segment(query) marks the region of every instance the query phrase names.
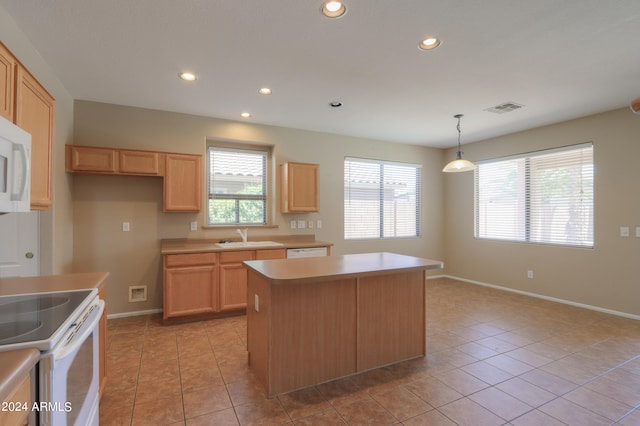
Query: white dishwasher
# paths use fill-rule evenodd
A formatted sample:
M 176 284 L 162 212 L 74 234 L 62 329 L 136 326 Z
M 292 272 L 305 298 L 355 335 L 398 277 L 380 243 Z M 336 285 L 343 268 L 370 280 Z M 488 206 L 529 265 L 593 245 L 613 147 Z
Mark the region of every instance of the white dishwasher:
M 287 258 L 299 258 L 316 257 L 327 256 L 327 247 L 310 247 L 308 248 L 299 248 L 287 249 Z

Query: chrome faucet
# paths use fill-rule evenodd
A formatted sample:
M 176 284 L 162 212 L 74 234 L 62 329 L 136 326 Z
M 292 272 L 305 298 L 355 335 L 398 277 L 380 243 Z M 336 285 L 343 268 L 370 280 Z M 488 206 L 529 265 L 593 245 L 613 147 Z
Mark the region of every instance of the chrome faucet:
M 236 229 L 236 232 L 241 236 L 242 240 L 242 242 L 246 243 L 247 242 L 248 234 L 248 228 L 246 228 L 242 230 L 240 229 Z

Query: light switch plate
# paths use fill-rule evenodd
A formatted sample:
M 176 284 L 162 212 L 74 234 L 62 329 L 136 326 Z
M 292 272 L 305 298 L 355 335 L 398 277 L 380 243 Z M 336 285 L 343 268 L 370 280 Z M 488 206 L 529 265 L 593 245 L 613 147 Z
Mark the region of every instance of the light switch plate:
M 630 235 L 630 231 L 629 227 L 625 226 L 621 226 L 623 227 L 620 227 L 620 236 L 623 237 L 629 237 Z
M 130 223 L 128 222 L 122 222 L 122 231 L 125 232 L 130 232 Z
M 635 235 L 636 237 L 640 237 L 640 226 L 637 226 L 635 230 Z

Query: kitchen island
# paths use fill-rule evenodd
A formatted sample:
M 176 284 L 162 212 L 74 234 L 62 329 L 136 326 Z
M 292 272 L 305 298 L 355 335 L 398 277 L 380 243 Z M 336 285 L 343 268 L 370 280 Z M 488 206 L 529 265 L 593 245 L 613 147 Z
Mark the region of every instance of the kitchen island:
M 265 388 L 269 397 L 382 366 L 426 355 L 425 270 L 443 268 L 443 262 L 391 253 L 367 253 L 313 258 L 245 261 L 248 271 L 247 312 L 247 344 L 250 368 Z

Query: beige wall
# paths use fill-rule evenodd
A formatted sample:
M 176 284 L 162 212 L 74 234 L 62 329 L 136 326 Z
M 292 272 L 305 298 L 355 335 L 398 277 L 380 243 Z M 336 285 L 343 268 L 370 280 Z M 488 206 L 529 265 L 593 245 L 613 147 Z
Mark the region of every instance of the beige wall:
M 72 272 L 72 257 L 73 231 L 71 197 L 69 180 L 64 171 L 64 145 L 71 142 L 73 138 L 73 100 L 54 73 L 31 44 L 9 15 L 0 6 L 0 39 L 18 59 L 50 93 L 55 99 L 54 132 L 54 143 L 53 208 L 40 213 L 40 266 L 42 275 Z
M 506 287 L 514 290 L 533 293 L 637 316 L 640 311 L 640 238 L 635 238 L 635 227 L 640 226 L 640 167 L 636 166 L 640 155 L 640 118 L 626 108 L 467 145 L 464 147 L 465 157 L 473 161 L 590 141 L 594 142 L 595 180 L 595 212 L 595 249 L 584 249 L 511 243 L 474 239 L 473 173 L 446 176 L 444 185 L 445 199 L 444 207 L 445 215 L 444 256 L 447 274 L 477 282 Z M 632 237 L 624 238 L 619 236 L 619 226 L 630 226 Z M 527 270 L 534 270 L 534 279 L 527 279 Z M 451 149 L 446 157 L 453 157 L 454 153 Z
M 315 234 L 317 239 L 335 243 L 332 253 L 339 254 L 372 251 L 390 251 L 442 260 L 442 199 L 443 177 L 441 171 L 443 156 L 442 150 L 313 132 L 244 123 L 175 113 L 83 101 L 76 101 L 74 112 L 74 144 L 204 154 L 206 138 L 274 145 L 276 165 L 288 161 L 320 163 L 320 214 L 275 214 L 277 228 L 251 229 L 249 235 Z M 111 273 L 109 284 L 109 308 L 111 314 L 161 308 L 162 269 L 159 250 L 160 238 L 222 238 L 236 235 L 232 229 L 189 231 L 189 222 L 196 219 L 201 225 L 205 220 L 204 213 L 162 213 L 162 182 L 161 178 L 110 176 L 73 175 L 74 240 L 74 270 L 79 271 L 103 270 Z M 423 164 L 423 209 L 422 236 L 418 238 L 386 241 L 347 242 L 343 240 L 343 161 L 345 156 L 357 156 L 419 163 Z M 148 285 L 149 302 L 128 303 L 128 287 L 134 285 Z M 290 219 L 323 220 L 323 229 L 290 230 Z M 131 222 L 131 230 L 128 234 L 121 231 L 123 221 Z

